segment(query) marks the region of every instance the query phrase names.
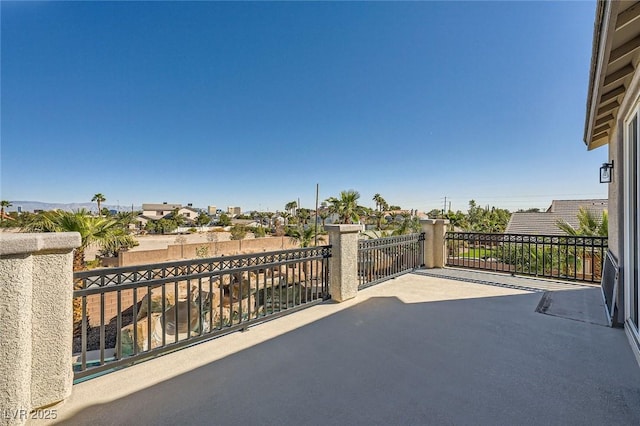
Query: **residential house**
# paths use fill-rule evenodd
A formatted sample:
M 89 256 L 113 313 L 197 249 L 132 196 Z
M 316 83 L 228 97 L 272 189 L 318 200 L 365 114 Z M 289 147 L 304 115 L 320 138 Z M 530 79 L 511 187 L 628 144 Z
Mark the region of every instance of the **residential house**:
M 602 167 L 612 179 L 608 186 L 609 226 L 609 249 L 619 269 L 618 281 L 621 288 L 618 308 L 621 312 L 626 332 L 636 356 L 640 362 L 640 283 L 639 276 L 640 254 L 640 150 L 638 142 L 640 135 L 640 73 L 636 71 L 640 60 L 640 4 L 633 1 L 607 1 L 597 3 L 587 103 L 584 140 L 589 150 L 604 146 L 608 149 L 608 163 Z M 608 281 L 615 280 L 615 274 Z M 612 286 L 607 281 L 603 285 Z
M 186 207 L 184 207 L 180 204 L 170 204 L 165 202 L 161 204 L 143 204 L 142 207 L 143 213 L 137 217 L 141 229 L 145 227 L 149 220 L 153 221 L 161 219 L 170 215 L 177 209 L 177 213 L 186 219 L 187 224 L 193 224 L 200 213 L 198 209 L 193 208 L 191 203 Z
M 560 220 L 568 223 L 573 227 L 577 229 L 579 226 L 577 216 L 581 208 L 586 209 L 598 217 L 602 216 L 603 212 L 607 210 L 608 206 L 608 200 L 604 199 L 588 199 L 584 200 L 553 200 L 551 206 L 544 212 L 519 212 L 513 213 L 506 228 L 505 233 L 512 234 L 551 235 L 565 235 L 565 232 L 560 229 L 557 224 Z
M 180 204 L 169 204 L 165 202 L 160 204 L 151 204 L 143 203 L 142 208 L 142 215 L 149 217 L 156 217 L 160 218 L 172 213 L 175 208 L 180 208 L 183 206 Z

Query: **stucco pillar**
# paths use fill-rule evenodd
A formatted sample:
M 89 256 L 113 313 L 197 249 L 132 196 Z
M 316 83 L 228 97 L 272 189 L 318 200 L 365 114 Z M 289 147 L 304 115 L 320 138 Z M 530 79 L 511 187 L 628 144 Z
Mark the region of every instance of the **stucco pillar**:
M 4 415 L 0 417 L 0 424 L 24 424 L 27 418 L 21 413 L 61 401 L 70 395 L 73 377 L 71 356 L 73 332 L 72 313 L 73 279 L 73 249 L 81 245 L 79 233 L 59 233 L 21 234 L 0 233 L 0 377 L 0 407 Z
M 352 224 L 333 224 L 324 226 L 329 236 L 329 242 L 332 246 L 332 255 L 329 261 L 330 275 L 329 290 L 333 301 L 341 302 L 356 297 L 358 290 L 357 261 L 358 245 L 358 235 L 362 228 L 362 225 Z
M 424 261 L 425 268 L 443 268 L 445 264 L 446 254 L 445 236 L 446 232 L 446 227 L 449 223 L 449 220 L 441 219 L 420 219 L 422 230 L 425 234 Z

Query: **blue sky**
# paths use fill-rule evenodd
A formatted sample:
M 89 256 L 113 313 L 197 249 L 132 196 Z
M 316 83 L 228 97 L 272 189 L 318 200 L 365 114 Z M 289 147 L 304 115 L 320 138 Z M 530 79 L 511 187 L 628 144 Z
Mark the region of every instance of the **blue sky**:
M 244 209 L 281 210 L 286 202 L 300 198 L 302 206 L 313 207 L 317 182 L 321 200 L 347 189 L 359 190 L 363 204 L 373 206 L 372 196 L 379 192 L 389 203 L 425 211 L 442 206 L 445 195 L 455 209 L 466 210 L 469 200 L 511 209 L 549 206 L 551 199 L 606 198 L 606 185 L 598 183 L 598 168 L 607 159 L 606 147 L 588 153 L 582 141 L 595 5 L 591 2 L 516 2 L 298 3 L 130 2 L 1 3 L 2 68 L 1 199 L 53 202 L 87 202 L 97 191 L 106 195 L 107 204 L 138 205 L 147 202 L 193 203 L 197 207 L 239 205 Z

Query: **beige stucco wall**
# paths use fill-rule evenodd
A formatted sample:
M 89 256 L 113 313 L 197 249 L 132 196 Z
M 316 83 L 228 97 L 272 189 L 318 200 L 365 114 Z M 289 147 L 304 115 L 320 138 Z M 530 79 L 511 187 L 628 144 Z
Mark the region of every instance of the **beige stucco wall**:
M 630 114 L 637 106 L 640 95 L 640 73 L 636 71 L 623 99 L 620 104 L 620 108 L 617 116 L 616 128 L 613 130 L 611 140 L 608 147 L 609 161 L 614 160 L 614 178 L 612 183 L 608 184 L 609 202 L 609 248 L 616 257 L 624 273 L 625 268 L 624 261 L 624 185 L 625 161 L 623 149 L 624 127 L 624 122 Z
M 445 266 L 446 252 L 445 240 L 446 228 L 449 223 L 449 220 L 441 219 L 421 219 L 420 222 L 422 230 L 425 234 L 424 249 L 424 257 L 423 262 L 426 268 L 442 268 Z
M 614 172 L 612 182 L 608 186 L 608 218 L 609 222 L 608 237 L 609 248 L 611 252 L 620 262 L 622 250 L 621 245 L 622 244 L 621 237 L 623 234 L 623 192 L 622 188 L 623 184 L 623 163 L 621 155 L 623 134 L 622 129 L 622 120 L 618 120 L 620 128 L 615 130 L 608 146 L 608 154 L 609 162 L 614 161 Z
M 208 248 L 208 256 L 212 257 L 224 255 L 234 255 L 244 253 L 253 253 L 267 251 L 274 251 L 299 247 L 298 244 L 289 237 L 267 237 L 263 238 L 200 243 L 181 244 L 174 244 L 169 246 L 165 249 L 123 252 L 119 256 L 119 266 L 129 266 L 164 262 L 173 260 L 192 259 L 197 257 L 196 250 L 203 246 Z
M 348 224 L 334 224 L 324 226 L 329 236 L 329 241 L 332 246 L 332 255 L 329 262 L 330 277 L 329 288 L 332 300 L 340 302 L 353 298 L 357 295 L 358 289 L 357 258 L 358 260 L 358 237 L 359 233 L 362 229 L 362 225 Z
M 0 378 L 0 407 L 6 413 L 20 413 L 59 402 L 70 395 L 73 380 L 71 349 L 73 332 L 72 319 L 73 273 L 72 269 L 73 249 L 80 245 L 79 233 L 11 234 L 1 233 L 0 238 Z M 0 424 L 24 424 L 26 417 L 19 415 L 2 415 L 0 419 Z

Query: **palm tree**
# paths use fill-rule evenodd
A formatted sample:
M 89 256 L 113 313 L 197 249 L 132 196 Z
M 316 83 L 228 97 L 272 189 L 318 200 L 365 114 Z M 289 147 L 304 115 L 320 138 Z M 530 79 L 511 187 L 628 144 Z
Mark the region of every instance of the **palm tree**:
M 11 202 L 10 202 L 6 200 L 2 200 L 1 202 L 0 200 L 0 224 L 3 222 L 5 214 L 5 208 L 11 207 L 12 206 Z
M 302 226 L 297 226 L 299 227 L 289 229 L 288 236 L 293 240 L 299 242 L 300 247 L 309 247 L 315 244 L 315 240 L 316 234 L 314 227 L 310 226 L 306 227 Z M 323 235 L 327 233 L 323 230 L 319 230 L 316 235 Z
M 375 203 L 376 208 L 375 209 L 377 212 L 380 208 L 380 201 L 381 195 L 378 193 L 376 193 L 373 197 L 372 199 Z
M 107 201 L 106 200 L 105 196 L 101 193 L 96 193 L 91 200 L 97 202 L 97 205 L 98 215 L 101 215 L 102 210 L 101 209 L 101 203 L 105 201 Z
M 318 212 L 318 216 L 321 220 L 322 226 L 324 228 L 326 220 L 329 217 L 330 213 L 327 208 L 320 208 Z
M 357 204 L 360 194 L 354 190 L 348 190 L 346 191 L 342 191 L 339 198 L 331 197 L 326 200 L 330 204 L 329 208 L 329 212 L 338 214 L 342 223 L 349 224 L 357 222 L 360 220 L 360 215 L 362 212 L 362 207 Z
M 138 214 L 137 212 L 129 211 L 121 211 L 123 212 L 119 212 L 115 215 L 115 219 L 126 229 L 129 229 L 129 225 L 130 225 L 136 222 L 136 217 L 137 219 Z
M 373 198 L 373 200 L 376 204 L 376 210 L 382 211 L 387 210 L 388 210 L 388 205 L 385 199 L 378 193 L 376 193 Z
M 284 220 L 284 224 L 285 226 L 289 224 L 289 219 L 291 215 L 289 212 L 285 211 L 286 212 L 281 212 L 280 215 Z
M 558 220 L 555 225 L 570 236 L 578 236 L 595 237 L 600 236 L 604 237 L 608 236 L 608 213 L 605 209 L 600 217 L 596 214 L 586 208 L 580 207 L 577 215 L 578 223 L 578 228 L 576 229 L 567 222 L 563 220 Z M 578 270 L 587 253 L 580 248 L 576 250 L 572 249 L 566 249 L 566 253 L 562 253 L 566 258 L 561 266 L 567 273 L 576 266 Z M 589 256 L 593 257 L 593 262 L 594 274 L 600 267 L 603 254 L 596 250 L 591 250 Z
M 297 216 L 300 221 L 303 225 L 307 225 L 309 220 L 311 219 L 311 211 L 308 209 L 304 208 L 300 208 L 299 210 L 298 208 Z
M 375 211 L 373 216 L 375 219 L 376 225 L 376 229 L 378 230 L 382 230 L 382 226 L 386 223 L 385 216 L 384 212 L 380 211 Z
M 179 213 L 179 208 L 174 208 L 170 216 L 170 219 L 175 222 L 176 226 L 176 227 L 180 227 L 186 223 L 186 219 L 183 215 Z
M 291 201 L 285 205 L 285 210 L 289 212 L 292 215 L 294 215 L 294 211 L 298 206 L 296 201 Z
M 123 231 L 123 225 L 115 219 L 92 216 L 89 211 L 82 209 L 75 212 L 69 212 L 60 210 L 48 211 L 37 215 L 23 228 L 23 232 L 79 232 L 81 239 L 81 245 L 74 251 L 73 266 L 74 271 L 84 270 L 84 253 L 86 248 L 94 244 L 101 246 L 117 243 L 124 247 L 131 247 L 137 244 L 134 238 Z
M 85 249 L 92 244 L 99 244 L 103 249 L 118 250 L 124 247 L 132 247 L 138 244 L 136 240 L 125 232 L 121 223 L 112 218 L 108 218 L 92 216 L 89 211 L 82 209 L 76 212 L 70 212 L 58 210 L 44 212 L 33 217 L 31 221 L 22 230 L 26 232 L 79 232 L 81 239 L 81 246 L 75 249 L 73 256 L 73 271 L 83 270 L 85 266 L 84 257 Z M 74 336 L 78 336 L 81 331 L 82 317 L 82 304 L 80 298 L 74 298 L 73 305 Z M 82 281 L 76 281 L 73 289 L 79 289 L 82 285 Z
M 397 228 L 393 232 L 394 235 L 403 235 L 411 233 L 419 232 L 420 224 L 418 218 L 412 216 L 408 213 L 402 213 L 398 220 Z
M 264 214 L 267 219 L 268 219 L 268 228 L 271 229 L 273 225 L 273 217 L 276 215 L 272 212 L 267 212 Z

